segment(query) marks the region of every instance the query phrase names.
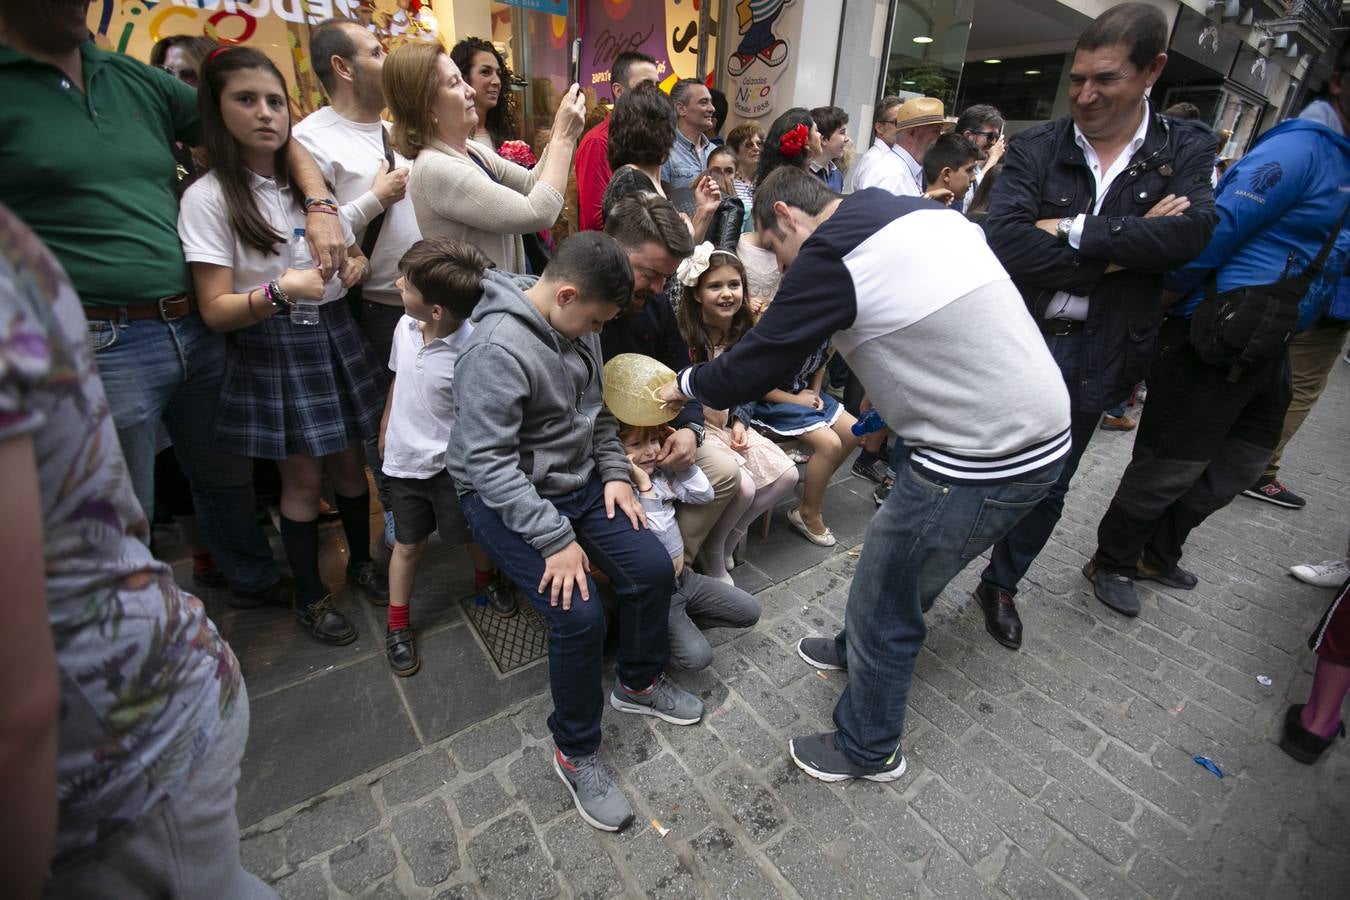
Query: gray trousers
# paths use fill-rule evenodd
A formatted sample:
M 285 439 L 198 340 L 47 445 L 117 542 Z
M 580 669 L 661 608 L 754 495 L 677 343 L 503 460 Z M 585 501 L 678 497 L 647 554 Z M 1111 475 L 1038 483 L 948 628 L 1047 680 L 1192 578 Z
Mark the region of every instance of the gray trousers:
M 272 889 L 240 865 L 239 830 L 235 807 L 237 784 L 249 726 L 248 694 L 242 685 L 234 713 L 183 789 L 159 803 L 139 821 L 122 829 L 93 852 L 55 870 L 44 889 L 44 898 L 80 898 L 84 900 L 134 900 L 138 898 L 220 898 L 226 900 L 259 900 L 278 897 Z
M 669 609 L 669 664 L 688 671 L 702 670 L 712 663 L 714 651 L 700 629 L 715 627 L 752 627 L 759 619 L 762 610 L 759 601 L 744 590 L 697 573 L 686 566 L 677 578 Z

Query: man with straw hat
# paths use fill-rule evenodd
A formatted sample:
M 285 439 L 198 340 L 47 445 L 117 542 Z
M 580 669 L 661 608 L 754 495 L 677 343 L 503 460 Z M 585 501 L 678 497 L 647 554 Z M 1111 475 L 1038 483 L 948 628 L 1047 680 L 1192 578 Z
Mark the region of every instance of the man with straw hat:
M 902 101 L 897 97 L 886 97 L 879 103 L 877 118 L 873 124 L 875 139 L 873 145 L 858 163 L 852 188 L 859 190 L 870 187 L 878 187 L 900 196 L 925 197 L 923 169 L 924 156 L 940 134 L 952 125 L 947 122 L 942 101 L 927 97 L 917 97 Z M 937 200 L 946 191 L 937 191 L 927 195 Z

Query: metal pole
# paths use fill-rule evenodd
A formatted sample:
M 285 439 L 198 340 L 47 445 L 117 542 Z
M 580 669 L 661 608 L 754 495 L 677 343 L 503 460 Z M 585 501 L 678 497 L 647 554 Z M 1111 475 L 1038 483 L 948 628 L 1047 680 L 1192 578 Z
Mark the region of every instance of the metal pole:
M 701 81 L 705 80 L 707 71 L 707 61 L 709 30 L 711 19 L 711 5 L 710 0 L 703 0 L 699 10 L 698 33 L 699 44 L 697 53 L 696 72 L 696 77 Z

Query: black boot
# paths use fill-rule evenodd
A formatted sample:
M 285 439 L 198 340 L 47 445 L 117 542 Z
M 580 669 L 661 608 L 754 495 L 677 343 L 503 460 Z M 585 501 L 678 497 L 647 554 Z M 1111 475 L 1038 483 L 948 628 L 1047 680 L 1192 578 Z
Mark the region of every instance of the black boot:
M 983 612 L 988 633 L 1000 644 L 1014 650 L 1019 649 L 1022 643 L 1022 635 L 1023 627 L 1012 594 L 981 581 L 973 595 Z

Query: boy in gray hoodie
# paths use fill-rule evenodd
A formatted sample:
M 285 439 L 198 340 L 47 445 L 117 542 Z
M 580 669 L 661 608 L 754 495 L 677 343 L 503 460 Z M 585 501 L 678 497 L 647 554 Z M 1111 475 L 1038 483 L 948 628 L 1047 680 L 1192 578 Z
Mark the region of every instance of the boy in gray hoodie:
M 529 598 L 549 624 L 550 683 L 555 709 L 548 722 L 556 744 L 554 766 L 586 822 L 602 830 L 617 831 L 632 822 L 632 809 L 600 758 L 604 611 L 588 573 L 593 563 L 607 575 L 619 600 L 619 648 L 611 706 L 622 712 L 652 715 L 681 726 L 697 723 L 703 715 L 702 701 L 666 680 L 668 609 L 673 583 L 668 553 L 650 530 L 632 489 L 629 464 L 612 415 L 603 407 L 600 329 L 632 297 L 633 277 L 626 255 L 615 240 L 599 232 L 583 232 L 564 240 L 539 279 L 488 270 L 472 320 L 476 328 L 455 364 L 457 422 L 447 449 L 447 465 L 460 493 L 464 514 L 476 541 Z

